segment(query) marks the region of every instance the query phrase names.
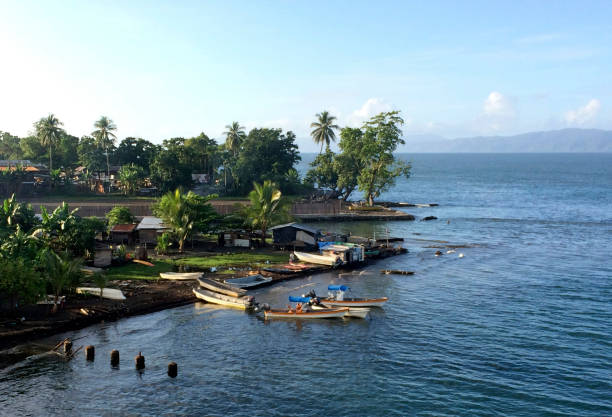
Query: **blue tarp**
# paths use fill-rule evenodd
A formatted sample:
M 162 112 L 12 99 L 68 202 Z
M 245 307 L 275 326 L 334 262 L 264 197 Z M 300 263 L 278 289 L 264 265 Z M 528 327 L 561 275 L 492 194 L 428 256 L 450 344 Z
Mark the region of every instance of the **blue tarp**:
M 333 291 L 338 291 L 338 290 L 342 291 L 346 291 L 350 288 L 344 285 L 329 285 L 328 288 L 328 290 Z
M 292 302 L 296 302 L 307 303 L 310 301 L 310 297 L 303 297 L 289 296 L 289 301 Z
M 327 246 L 334 244 L 334 242 L 317 242 L 318 246 L 320 250 Z

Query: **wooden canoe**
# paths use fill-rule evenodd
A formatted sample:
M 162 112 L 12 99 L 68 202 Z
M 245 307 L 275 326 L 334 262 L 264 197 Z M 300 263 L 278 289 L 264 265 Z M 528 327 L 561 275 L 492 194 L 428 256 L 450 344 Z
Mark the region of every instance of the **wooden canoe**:
M 371 299 L 361 298 L 345 298 L 342 300 L 337 300 L 326 298 L 321 298 L 320 303 L 328 307 L 338 308 L 339 307 L 382 307 L 388 300 L 387 296 L 386 297 Z
M 167 272 L 165 273 L 161 273 L 159 274 L 161 278 L 171 280 L 194 280 L 201 277 L 204 274 L 201 272 Z
M 323 309 L 311 311 L 304 311 L 297 314 L 294 309 L 291 313 L 286 310 L 264 310 L 265 319 L 272 318 L 295 319 L 311 319 L 334 318 L 341 318 L 345 316 L 349 309 L 347 308 L 332 308 L 330 309 Z
M 200 286 L 205 289 L 237 298 L 246 294 L 246 290 L 228 285 L 222 282 L 212 280 L 207 278 L 202 277 L 197 279 Z
M 244 310 L 249 309 L 253 307 L 253 297 L 247 296 L 237 298 L 217 293 L 203 289 L 194 288 L 193 292 L 196 297 L 207 302 L 220 305 L 236 308 Z

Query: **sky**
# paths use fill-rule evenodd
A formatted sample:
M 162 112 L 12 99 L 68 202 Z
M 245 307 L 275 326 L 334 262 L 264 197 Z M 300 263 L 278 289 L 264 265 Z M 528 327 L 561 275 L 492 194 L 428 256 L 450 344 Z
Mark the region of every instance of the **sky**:
M 67 132 L 79 136 L 92 133 L 94 121 L 104 114 L 117 123 L 119 139 L 133 135 L 159 143 L 165 138 L 194 136 L 202 132 L 222 142 L 226 125 L 236 120 L 246 127 L 276 127 L 296 132 L 301 151 L 317 150 L 308 133 L 317 113 L 327 110 L 337 117 L 340 126 L 357 126 L 381 111 L 400 110 L 405 122 L 404 135 L 440 135 L 448 138 L 482 135 L 506 135 L 570 127 L 612 129 L 612 1 L 328 1 L 56 1 L 0 0 L 0 130 L 21 136 L 29 134 L 35 121 L 52 112 L 62 121 Z

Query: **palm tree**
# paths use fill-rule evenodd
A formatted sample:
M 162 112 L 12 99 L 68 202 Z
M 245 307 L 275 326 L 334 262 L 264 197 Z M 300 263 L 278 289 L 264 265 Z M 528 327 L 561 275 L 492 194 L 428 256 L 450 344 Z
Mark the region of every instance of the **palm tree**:
M 103 116 L 93 124 L 96 129 L 92 134 L 96 141 L 96 145 L 100 148 L 104 148 L 106 152 L 107 166 L 107 178 L 111 177 L 110 176 L 109 154 L 108 149 L 113 144 L 116 137 L 114 133 L 113 133 L 117 128 L 113 121 L 105 116 Z
M 315 115 L 317 116 L 318 121 L 311 123 L 311 128 L 314 128 L 311 133 L 312 138 L 316 144 L 321 144 L 320 155 L 322 152 L 323 146 L 325 143 L 328 148 L 331 141 L 335 141 L 336 138 L 334 130 L 339 128 L 339 126 L 333 123 L 336 119 L 336 117 L 330 115 L 327 110 Z
M 267 180 L 262 184 L 254 183 L 254 188 L 248 195 L 251 205 L 247 208 L 246 213 L 248 222 L 254 227 L 258 227 L 262 234 L 262 246 L 265 246 L 266 231 L 271 224 L 281 213 L 280 207 L 282 193 L 273 182 Z
M 183 252 L 184 243 L 191 234 L 194 227 L 195 219 L 190 209 L 188 200 L 190 192 L 184 195 L 178 188 L 173 192 L 169 192 L 162 197 L 157 205 L 154 209 L 156 215 L 160 216 L 166 225 L 172 229 L 179 243 L 179 252 Z
M 229 130 L 223 133 L 226 135 L 226 142 L 225 144 L 228 150 L 232 151 L 232 152 L 236 157 L 242 143 L 246 136 L 246 134 L 244 130 L 245 128 L 235 121 L 230 125 L 226 125 L 225 128 Z
M 52 149 L 56 144 L 58 142 L 63 131 L 60 126 L 64 125 L 52 113 L 47 116 L 42 118 L 34 124 L 36 135 L 42 146 L 49 146 L 49 172 L 53 170 L 52 163 Z

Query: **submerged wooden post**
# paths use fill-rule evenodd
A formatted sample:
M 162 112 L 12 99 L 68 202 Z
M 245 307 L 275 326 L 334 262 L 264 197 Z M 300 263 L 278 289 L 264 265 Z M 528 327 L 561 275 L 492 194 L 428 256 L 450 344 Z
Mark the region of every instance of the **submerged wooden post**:
M 117 350 L 112 350 L 110 356 L 111 359 L 110 360 L 111 366 L 116 367 L 119 365 L 119 358 L 120 360 L 119 351 Z
M 86 360 L 89 361 L 94 361 L 95 355 L 95 347 L 91 345 L 87 345 L 85 349 Z
M 135 365 L 137 370 L 140 370 L 145 368 L 145 357 L 139 351 L 139 353 L 135 358 Z
M 68 355 L 72 353 L 72 346 L 73 346 L 72 342 L 68 339 L 67 338 L 64 342 L 64 354 Z
M 168 365 L 168 370 L 167 372 L 169 377 L 174 378 L 177 376 L 178 372 L 178 367 L 176 363 L 174 362 L 170 362 Z

